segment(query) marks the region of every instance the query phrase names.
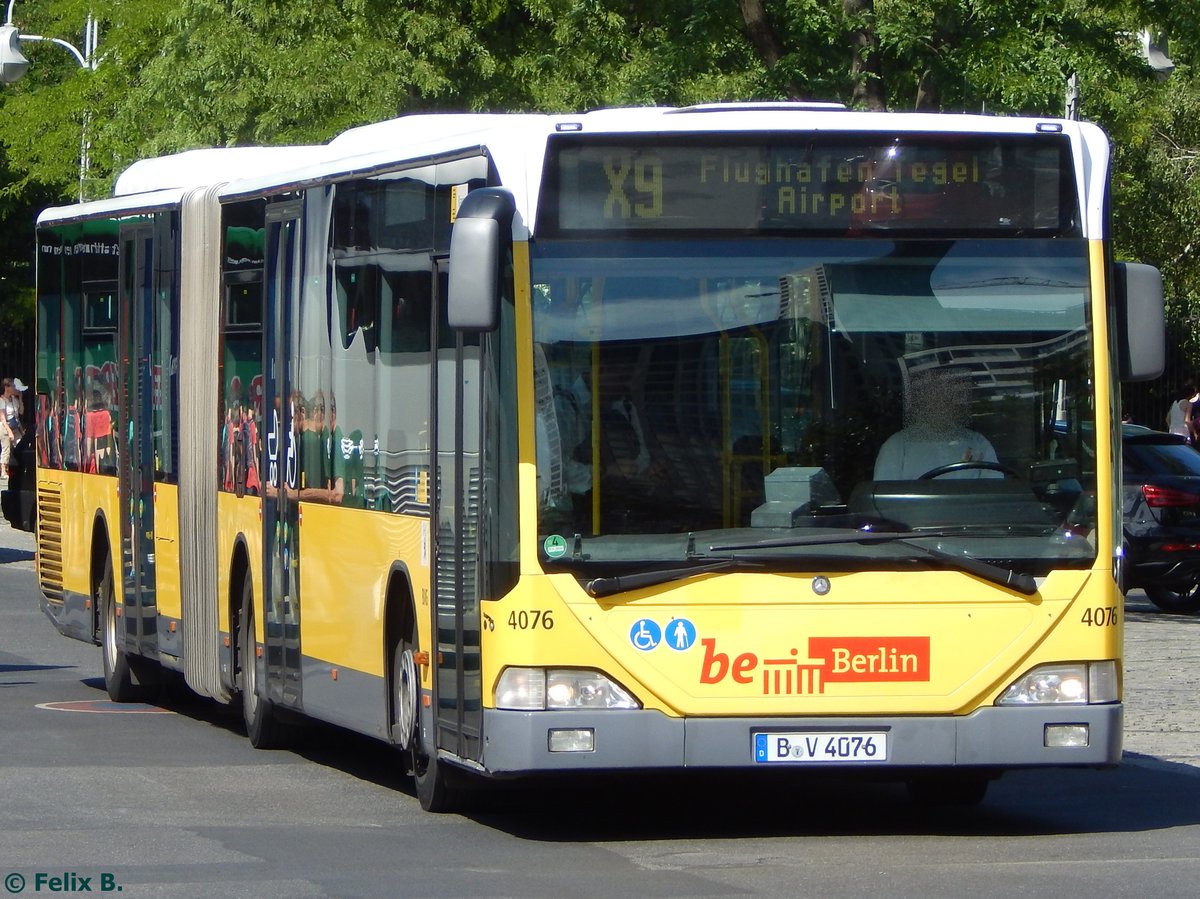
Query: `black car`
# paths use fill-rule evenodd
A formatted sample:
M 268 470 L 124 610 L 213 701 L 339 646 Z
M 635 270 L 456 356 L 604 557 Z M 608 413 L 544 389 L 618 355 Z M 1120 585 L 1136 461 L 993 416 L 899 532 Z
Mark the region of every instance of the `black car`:
M 27 433 L 13 448 L 10 459 L 8 487 L 0 493 L 0 511 L 13 528 L 34 532 L 36 524 L 36 478 L 34 452 L 34 439 L 31 431 Z
M 1141 587 L 1157 608 L 1169 613 L 1192 613 L 1200 610 L 1200 453 L 1180 436 L 1128 425 L 1123 427 L 1123 497 L 1125 566 L 1122 589 Z

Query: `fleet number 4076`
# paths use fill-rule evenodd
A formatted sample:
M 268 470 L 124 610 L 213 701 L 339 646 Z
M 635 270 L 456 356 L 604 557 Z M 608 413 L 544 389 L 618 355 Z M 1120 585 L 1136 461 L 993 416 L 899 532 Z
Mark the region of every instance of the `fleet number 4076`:
M 1118 611 L 1116 606 L 1097 606 L 1095 607 L 1085 607 L 1081 619 L 1082 624 L 1093 627 L 1112 627 L 1118 624 Z
M 551 610 L 514 610 L 508 617 L 508 626 L 513 629 L 520 630 L 553 629 L 554 621 Z

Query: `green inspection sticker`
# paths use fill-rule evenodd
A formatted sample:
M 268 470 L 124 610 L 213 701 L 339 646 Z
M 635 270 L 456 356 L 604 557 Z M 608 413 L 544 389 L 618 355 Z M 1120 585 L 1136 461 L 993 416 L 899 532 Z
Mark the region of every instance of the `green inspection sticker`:
M 567 548 L 566 540 L 561 535 L 550 535 L 545 540 L 543 545 L 544 551 L 547 557 L 553 559 L 560 558 L 565 555 Z

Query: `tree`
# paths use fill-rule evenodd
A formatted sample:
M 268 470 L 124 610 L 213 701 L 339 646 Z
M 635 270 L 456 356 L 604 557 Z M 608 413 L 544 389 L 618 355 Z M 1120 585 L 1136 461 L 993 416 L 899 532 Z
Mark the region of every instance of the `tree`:
M 92 145 L 88 196 L 104 196 L 115 174 L 136 159 L 201 146 L 320 142 L 350 126 L 416 111 L 455 110 L 561 111 L 615 105 L 684 105 L 715 100 L 839 100 L 858 108 L 1062 115 L 1067 77 L 1080 76 L 1082 115 L 1108 129 L 1116 148 L 1114 223 L 1118 252 L 1162 265 L 1174 318 L 1189 321 L 1200 313 L 1200 272 L 1192 235 L 1197 233 L 1196 161 L 1200 87 L 1193 74 L 1200 51 L 1200 10 L 1171 0 L 727 0 L 421 0 L 115 0 L 99 7 L 101 65 L 88 73 L 58 47 L 30 44 L 31 70 L 22 82 L 0 90 L 5 125 L 0 138 L 6 164 L 0 215 L 28 216 L 28 206 L 77 193 L 81 137 Z M 14 16 L 21 28 L 81 42 L 80 32 L 94 0 L 18 0 Z M 1166 82 L 1157 80 L 1141 58 L 1138 33 L 1150 22 L 1167 41 L 1178 70 Z

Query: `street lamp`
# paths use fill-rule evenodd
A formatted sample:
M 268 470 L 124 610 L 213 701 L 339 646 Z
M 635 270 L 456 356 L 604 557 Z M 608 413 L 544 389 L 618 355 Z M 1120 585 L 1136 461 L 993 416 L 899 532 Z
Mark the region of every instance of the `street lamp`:
M 0 83 L 11 84 L 23 77 L 28 68 L 29 63 L 27 58 L 21 53 L 19 45 L 20 36 L 16 27 L 9 22 L 0 27 Z
M 1151 69 L 1160 81 L 1168 78 L 1175 69 L 1175 65 L 1165 53 L 1165 41 L 1158 41 L 1148 28 L 1138 34 L 1137 38 L 1140 45 L 1140 54 L 1143 60 Z M 1064 117 L 1068 119 L 1078 119 L 1080 94 L 1077 73 L 1072 73 L 1067 80 L 1065 110 Z M 1123 35 L 1128 38 L 1129 33 Z
M 63 39 L 29 34 L 22 34 L 12 20 L 13 10 L 16 0 L 8 0 L 5 23 L 0 29 L 0 83 L 7 84 L 14 83 L 24 76 L 29 66 L 29 62 L 20 49 L 20 42 L 47 42 L 55 44 L 69 51 L 82 68 L 92 71 L 96 69 L 98 61 L 96 54 L 99 31 L 98 23 L 92 15 L 88 15 L 85 27 L 83 52 Z M 81 139 L 79 187 L 79 200 L 84 200 L 84 189 L 90 165 L 90 143 L 87 136 L 88 118 L 86 114 Z
M 83 68 L 94 71 L 97 64 L 95 53 L 98 39 L 98 24 L 94 17 L 89 14 L 85 28 L 85 42 L 83 52 L 65 40 L 39 35 L 21 34 L 12 20 L 13 10 L 16 0 L 9 0 L 5 23 L 0 29 L 0 83 L 14 83 L 24 75 L 29 63 L 19 49 L 19 42 L 50 42 L 62 47 L 70 52 Z

